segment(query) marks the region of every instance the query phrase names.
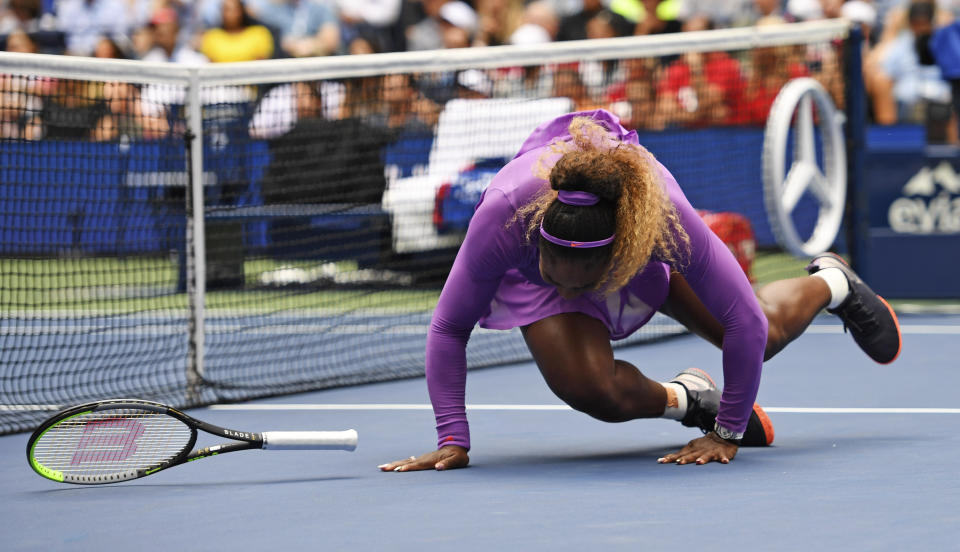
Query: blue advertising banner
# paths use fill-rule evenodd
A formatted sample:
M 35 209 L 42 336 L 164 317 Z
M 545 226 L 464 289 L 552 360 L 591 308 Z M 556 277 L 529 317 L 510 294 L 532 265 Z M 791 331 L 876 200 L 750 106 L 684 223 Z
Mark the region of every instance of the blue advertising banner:
M 867 212 L 867 232 L 858 261 L 858 267 L 862 275 L 878 293 L 889 297 L 904 298 L 960 298 L 960 148 L 942 146 L 930 147 L 921 146 L 893 147 L 883 145 L 867 146 L 864 185 L 868 187 L 869 208 Z

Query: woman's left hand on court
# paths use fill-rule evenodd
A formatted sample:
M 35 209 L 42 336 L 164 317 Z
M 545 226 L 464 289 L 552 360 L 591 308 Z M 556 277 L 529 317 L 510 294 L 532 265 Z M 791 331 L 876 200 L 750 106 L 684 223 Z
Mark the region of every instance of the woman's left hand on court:
M 466 467 L 470 463 L 466 448 L 454 445 L 448 445 L 436 450 L 422 455 L 418 457 L 412 456 L 407 459 L 397 461 L 377 466 L 382 471 L 413 471 L 434 469 L 439 471 Z
M 680 452 L 669 454 L 657 460 L 661 463 L 671 463 L 682 464 L 695 463 L 699 465 L 715 461 L 725 464 L 734 458 L 739 448 L 737 445 L 723 439 L 711 431 L 703 437 L 690 441 Z

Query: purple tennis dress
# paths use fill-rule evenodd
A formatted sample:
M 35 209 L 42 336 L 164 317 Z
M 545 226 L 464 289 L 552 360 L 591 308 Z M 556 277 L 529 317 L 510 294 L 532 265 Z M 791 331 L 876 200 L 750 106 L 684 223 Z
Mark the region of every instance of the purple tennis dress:
M 626 142 L 638 144 L 637 134 L 623 128 L 615 116 L 603 110 L 567 114 L 538 127 L 525 142 L 516 156 L 496 175 L 481 198 L 432 317 L 426 344 L 426 377 L 437 424 L 438 446 L 457 445 L 470 448 L 469 430 L 465 411 L 466 345 L 474 325 L 494 329 L 507 329 L 523 326 L 559 313 L 580 312 L 604 322 L 612 339 L 623 339 L 646 323 L 667 298 L 671 267 L 653 260 L 622 289 L 605 297 L 591 292 L 567 301 L 540 277 L 537 242 L 525 240 L 523 224 L 511 223 L 518 208 L 528 202 L 546 183 L 533 174 L 539 159 L 550 151 L 546 147 L 556 140 L 570 139 L 568 128 L 574 116 L 589 116 Z M 691 241 L 691 256 L 680 270 L 698 297 L 725 329 L 722 352 L 725 385 L 717 418 L 719 424 L 736 433 L 744 432 L 758 391 L 768 324 L 748 280 L 726 245 L 716 237 L 688 202 L 672 175 L 660 164 L 662 183 L 678 212 L 680 220 Z

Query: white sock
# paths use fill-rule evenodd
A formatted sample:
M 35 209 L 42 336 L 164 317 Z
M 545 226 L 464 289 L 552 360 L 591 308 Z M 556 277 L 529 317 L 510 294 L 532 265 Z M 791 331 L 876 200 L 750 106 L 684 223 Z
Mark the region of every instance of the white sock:
M 826 282 L 830 289 L 831 293 L 831 300 L 827 308 L 831 309 L 835 309 L 845 300 L 849 293 L 849 283 L 843 271 L 838 268 L 832 267 L 818 270 L 812 276 L 821 278 Z
M 687 412 L 687 393 L 685 388 L 681 384 L 670 382 L 661 383 L 667 392 L 667 403 L 662 417 L 681 421 Z

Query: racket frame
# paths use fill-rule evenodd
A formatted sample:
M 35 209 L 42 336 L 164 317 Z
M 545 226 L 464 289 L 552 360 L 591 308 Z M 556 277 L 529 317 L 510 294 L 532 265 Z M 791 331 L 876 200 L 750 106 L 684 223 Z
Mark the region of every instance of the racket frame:
M 203 458 L 236 451 L 264 448 L 263 434 L 238 431 L 224 428 L 196 419 L 172 407 L 159 403 L 136 399 L 115 399 L 87 403 L 68 408 L 44 421 L 33 433 L 28 441 L 26 450 L 29 463 L 36 473 L 48 479 L 60 482 L 78 484 L 103 484 L 131 480 L 147 476 L 177 465 Z M 182 422 L 189 428 L 191 434 L 187 443 L 179 453 L 166 461 L 150 467 L 130 470 L 126 472 L 101 476 L 70 476 L 44 466 L 36 460 L 33 453 L 35 445 L 47 431 L 66 420 L 89 413 L 105 412 L 121 409 L 141 409 L 172 417 Z M 198 436 L 198 430 L 233 441 L 209 446 L 194 450 Z

